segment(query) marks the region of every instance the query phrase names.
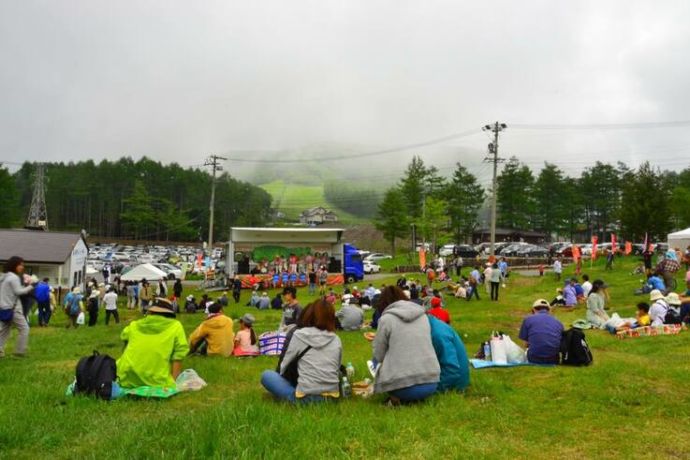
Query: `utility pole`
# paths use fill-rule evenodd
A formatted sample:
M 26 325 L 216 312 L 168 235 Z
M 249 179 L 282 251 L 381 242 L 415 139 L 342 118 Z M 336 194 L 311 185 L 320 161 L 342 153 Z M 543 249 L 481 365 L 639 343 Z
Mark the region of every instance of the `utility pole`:
M 44 163 L 37 163 L 36 167 L 31 205 L 25 226 L 28 229 L 41 230 L 48 231 L 47 212 L 47 208 L 45 198 L 45 184 Z
M 213 248 L 213 239 L 214 217 L 215 187 L 216 188 L 216 171 L 222 171 L 223 167 L 219 164 L 219 160 L 228 160 L 226 158 L 215 155 L 212 155 L 206 159 L 205 166 L 211 166 L 212 172 L 212 186 L 211 190 L 209 223 L 208 246 L 212 254 Z
M 492 196 L 490 239 L 490 255 L 495 256 L 496 222 L 497 194 L 497 181 L 498 163 L 505 161 L 504 159 L 498 157 L 498 146 L 499 132 L 507 128 L 507 124 L 496 122 L 492 125 L 486 125 L 481 129 L 484 131 L 490 131 L 495 135 L 492 143 L 488 144 L 489 155 L 484 160 L 493 163 Z

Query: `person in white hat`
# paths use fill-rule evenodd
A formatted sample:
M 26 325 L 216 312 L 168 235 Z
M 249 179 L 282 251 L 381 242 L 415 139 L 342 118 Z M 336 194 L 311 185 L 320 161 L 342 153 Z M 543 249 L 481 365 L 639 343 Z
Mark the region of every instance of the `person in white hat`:
M 682 319 L 681 314 L 681 307 L 682 303 L 678 293 L 672 292 L 667 295 L 665 299 L 669 307 L 665 319 L 666 323 L 680 324 Z M 672 313 L 669 318 L 668 313 Z
M 664 324 L 666 314 L 668 311 L 669 306 L 664 296 L 660 290 L 655 289 L 650 292 L 650 301 L 652 304 L 649 311 L 649 315 L 651 320 L 651 326 L 659 326 Z
M 99 310 L 99 305 L 100 291 L 94 288 L 89 296 L 87 302 L 87 310 L 89 315 L 88 326 L 91 327 L 95 326 L 97 323 L 98 314 Z

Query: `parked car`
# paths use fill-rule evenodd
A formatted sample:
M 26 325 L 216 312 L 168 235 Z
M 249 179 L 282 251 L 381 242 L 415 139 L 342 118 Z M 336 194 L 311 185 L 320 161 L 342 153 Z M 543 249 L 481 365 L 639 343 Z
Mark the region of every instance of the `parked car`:
M 513 257 L 518 256 L 521 251 L 527 248 L 533 246 L 527 243 L 517 242 L 519 243 L 513 243 L 501 248 L 500 251 L 496 251 L 497 255 L 508 257 Z
M 456 245 L 452 244 L 446 244 L 439 249 L 439 255 L 443 257 L 448 257 L 453 255 Z
M 367 261 L 366 260 L 363 264 L 363 269 L 365 274 L 379 273 L 381 269 L 380 265 L 377 264 L 373 262 Z
M 180 268 L 170 264 L 164 263 L 154 263 L 152 265 L 166 273 L 169 279 L 173 280 L 176 279 L 181 279 L 183 276 L 182 271 Z
M 380 260 L 392 259 L 392 256 L 390 255 L 385 254 L 381 253 L 371 253 L 363 260 L 373 262 Z
M 516 253 L 516 257 L 547 257 L 549 253 L 548 249 L 540 246 L 534 245 L 530 245 L 520 248 Z

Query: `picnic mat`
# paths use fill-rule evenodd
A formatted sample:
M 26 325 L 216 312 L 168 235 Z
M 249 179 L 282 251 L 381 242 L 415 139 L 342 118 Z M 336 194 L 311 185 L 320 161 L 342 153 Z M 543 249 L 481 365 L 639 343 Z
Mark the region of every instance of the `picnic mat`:
M 686 328 L 684 325 L 678 324 L 668 324 L 670 325 L 657 326 L 653 327 L 651 326 L 639 327 L 637 328 L 624 330 L 616 332 L 616 338 L 621 339 L 647 337 L 663 335 L 676 335 Z
M 470 359 L 470 362 L 475 369 L 481 369 L 495 367 L 500 367 L 504 368 L 507 367 L 528 366 L 532 366 L 551 367 L 556 366 L 553 364 L 538 364 L 526 362 L 522 363 L 508 363 L 504 364 L 496 363 L 492 361 L 488 361 L 479 359 Z

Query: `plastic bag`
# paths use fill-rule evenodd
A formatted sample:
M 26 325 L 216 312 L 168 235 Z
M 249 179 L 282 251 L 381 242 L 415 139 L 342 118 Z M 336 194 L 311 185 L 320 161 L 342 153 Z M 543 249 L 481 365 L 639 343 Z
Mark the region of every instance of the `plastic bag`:
M 499 364 L 507 364 L 507 355 L 506 350 L 505 343 L 502 336 L 492 336 L 490 343 L 492 362 Z
M 85 315 L 83 311 L 81 312 L 80 312 L 76 320 L 76 324 L 79 325 L 84 325 L 85 323 Z
M 196 391 L 200 390 L 208 384 L 192 369 L 186 369 L 177 377 L 176 382 L 176 386 L 178 391 Z
M 504 347 L 506 352 L 507 362 L 513 364 L 520 364 L 526 362 L 526 355 L 524 350 L 514 342 L 512 340 L 509 335 L 503 335 L 503 341 Z

